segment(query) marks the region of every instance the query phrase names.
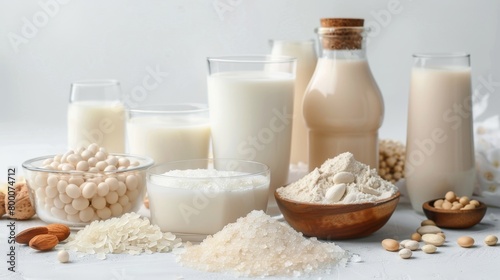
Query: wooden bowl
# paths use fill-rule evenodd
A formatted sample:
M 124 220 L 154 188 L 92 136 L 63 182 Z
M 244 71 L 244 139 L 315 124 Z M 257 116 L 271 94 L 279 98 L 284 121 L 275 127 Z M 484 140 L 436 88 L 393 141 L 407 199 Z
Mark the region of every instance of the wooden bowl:
M 458 229 L 469 228 L 475 225 L 481 221 L 485 214 L 487 209 L 486 205 L 479 201 L 480 205 L 474 209 L 462 210 L 452 210 L 438 209 L 433 207 L 434 202 L 439 199 L 436 199 L 425 202 L 422 206 L 424 213 L 428 219 L 433 220 L 437 226 L 445 228 L 453 228 Z
M 295 201 L 283 198 L 275 191 L 275 197 L 280 210 L 284 217 L 291 227 L 307 236 L 316 237 L 320 239 L 331 240 L 350 239 L 364 237 L 373 233 L 385 225 L 393 213 L 397 206 L 400 196 L 399 192 L 389 198 L 380 201 L 374 202 L 354 204 L 315 204 Z

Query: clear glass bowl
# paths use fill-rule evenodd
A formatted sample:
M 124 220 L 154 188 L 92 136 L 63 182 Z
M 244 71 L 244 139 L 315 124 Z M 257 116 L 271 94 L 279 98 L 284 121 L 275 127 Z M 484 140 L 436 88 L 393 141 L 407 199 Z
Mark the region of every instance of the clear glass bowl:
M 180 236 L 185 240 L 197 241 L 198 237 L 202 238 L 207 235 L 216 233 L 229 223 L 234 222 L 240 217 L 245 216 L 253 210 L 259 210 L 266 211 L 267 207 L 270 179 L 270 168 L 264 164 L 256 162 L 232 159 L 196 159 L 171 162 L 154 166 L 147 171 L 148 193 L 152 222 L 160 227 L 162 231 L 168 231 Z
M 35 208 L 39 218 L 48 223 L 61 223 L 73 228 L 81 228 L 95 220 L 103 220 L 113 217 L 120 216 L 125 213 L 137 211 L 143 202 L 146 188 L 146 170 L 153 165 L 153 159 L 134 155 L 118 154 L 109 154 L 114 156 L 127 158 L 132 162 L 138 162 L 138 165 L 112 171 L 89 172 L 77 171 L 62 171 L 43 168 L 43 162 L 48 159 L 53 159 L 55 155 L 44 156 L 28 160 L 22 164 L 25 174 L 32 204 Z

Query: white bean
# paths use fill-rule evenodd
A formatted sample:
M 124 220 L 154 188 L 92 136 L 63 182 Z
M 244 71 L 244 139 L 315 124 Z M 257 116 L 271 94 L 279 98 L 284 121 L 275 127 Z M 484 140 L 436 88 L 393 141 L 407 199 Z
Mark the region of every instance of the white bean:
M 109 192 L 109 188 L 110 190 L 108 183 L 104 182 L 100 183 L 99 184 L 97 187 L 97 194 L 102 197 L 107 195 Z
M 88 199 L 81 197 L 80 197 L 73 200 L 71 205 L 77 210 L 81 211 L 82 210 L 88 207 L 89 205 L 90 204 Z
M 68 184 L 68 186 L 66 188 L 66 193 L 69 197 L 74 199 L 79 198 L 81 194 L 81 190 L 80 189 L 77 185 L 73 184 Z
M 80 176 L 71 176 L 68 181 L 69 184 L 74 184 L 78 186 L 79 186 L 84 183 L 84 179 Z
M 50 186 L 55 186 L 53 187 L 57 186 L 57 185 L 59 181 L 57 176 L 55 175 L 49 175 L 47 179 L 47 185 Z
M 99 147 L 98 144 L 94 143 L 90 144 L 87 148 L 87 150 L 94 154 L 95 154 L 99 151 Z
M 71 204 L 66 204 L 64 207 L 64 209 L 66 213 L 71 215 L 76 214 L 79 212 L 79 211 L 74 208 Z
M 431 244 L 427 244 L 423 246 L 422 247 L 422 251 L 428 254 L 432 254 L 432 253 L 436 252 L 437 248 L 437 247 Z
M 67 204 L 72 202 L 73 199 L 70 197 L 65 193 L 60 193 L 59 195 L 59 199 L 63 202 Z
M 94 208 L 98 210 L 106 207 L 106 199 L 103 197 L 98 196 L 93 198 L 92 197 L 91 203 Z
M 110 177 L 112 178 L 108 178 L 104 181 L 109 185 L 109 190 L 112 191 L 116 191 L 118 187 L 118 180 L 115 178 Z
M 97 212 L 98 217 L 102 219 L 107 219 L 111 217 L 111 210 L 107 207 L 106 207 L 102 209 L 98 209 Z
M 82 195 L 85 198 L 92 198 L 97 192 L 97 187 L 95 183 L 91 182 L 87 182 L 84 186 L 83 184 Z
M 345 192 L 346 188 L 346 184 L 342 183 L 343 184 L 336 184 L 331 187 L 326 191 L 325 196 L 325 201 L 328 203 L 333 203 L 337 202 L 341 199 Z
M 96 167 L 101 171 L 102 171 L 107 167 L 107 163 L 104 161 L 100 161 L 96 163 L 95 167 Z
M 343 184 L 341 183 L 347 184 L 351 183 L 355 181 L 355 177 L 352 173 L 348 172 L 339 172 L 333 176 L 333 180 L 334 184 Z
M 53 186 L 47 186 L 45 189 L 46 196 L 50 198 L 55 198 L 59 193 L 57 189 L 57 187 Z
M 91 157 L 94 155 L 90 152 L 91 151 L 86 150 L 84 151 L 80 154 L 82 159 L 86 161 Z
M 67 251 L 63 250 L 62 250 L 58 252 L 57 257 L 58 261 L 61 263 L 67 263 L 69 260 L 69 253 Z
M 58 181 L 57 185 L 57 189 L 59 193 L 65 193 L 66 191 L 66 187 L 67 189 L 68 183 L 66 181 L 62 180 Z
M 109 165 L 103 170 L 107 172 L 113 171 L 116 171 L 117 170 L 116 166 L 112 165 Z
M 76 169 L 79 171 L 88 171 L 89 167 L 90 167 L 88 162 L 86 161 L 81 161 L 77 163 Z
M 399 251 L 399 256 L 404 259 L 407 259 L 411 257 L 412 255 L 412 251 L 410 249 L 404 248 Z
M 128 158 L 124 157 L 120 157 L 118 161 L 119 166 L 128 167 L 130 164 L 130 160 Z
M 121 215 L 123 212 L 123 208 L 121 204 L 117 203 L 113 204 L 111 204 L 109 208 L 110 208 L 112 215 L 116 217 Z
M 88 222 L 92 219 L 94 215 L 94 211 L 92 207 L 87 207 L 79 212 L 79 218 L 80 218 L 82 222 Z
M 89 165 L 89 167 L 95 167 L 95 166 L 99 160 L 97 158 L 93 157 L 92 157 L 87 160 L 87 161 Z
M 138 177 L 133 174 L 126 176 L 126 182 L 125 180 L 128 190 L 133 190 L 137 189 L 138 183 Z M 344 191 L 345 193 L 345 190 Z
M 117 202 L 118 201 L 118 197 L 119 197 L 117 193 L 118 192 L 113 191 L 111 192 L 110 192 L 105 196 L 106 200 L 109 204 L 113 204 Z

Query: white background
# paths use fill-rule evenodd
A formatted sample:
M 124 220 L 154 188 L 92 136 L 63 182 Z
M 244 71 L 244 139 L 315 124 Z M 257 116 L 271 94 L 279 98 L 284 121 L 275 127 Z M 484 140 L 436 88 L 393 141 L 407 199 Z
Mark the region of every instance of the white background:
M 7 135 L 10 125 L 20 125 L 37 133 L 47 133 L 49 127 L 57 131 L 59 143 L 65 143 L 66 113 L 71 81 L 94 78 L 114 78 L 121 81 L 123 94 L 131 96 L 153 70 L 161 72 L 157 86 L 135 101 L 134 105 L 164 102 L 207 102 L 206 85 L 206 56 L 270 52 L 268 39 L 306 39 L 317 38 L 313 31 L 321 17 L 362 17 L 373 29 L 368 46 L 369 63 L 384 97 L 386 109 L 384 123 L 380 132 L 381 138 L 405 140 L 410 69 L 412 65 L 411 53 L 433 51 L 463 51 L 471 53 L 474 89 L 490 92 L 488 111 L 480 117 L 494 115 L 500 102 L 498 93 L 500 86 L 485 86 L 484 80 L 500 81 L 500 32 L 499 27 L 500 1 L 441 0 L 437 1 L 387 0 L 316 1 L 282 0 L 197 0 L 142 1 L 122 0 L 116 1 L 46 0 L 28 1 L 0 0 L 0 122 L 2 129 L 0 136 Z

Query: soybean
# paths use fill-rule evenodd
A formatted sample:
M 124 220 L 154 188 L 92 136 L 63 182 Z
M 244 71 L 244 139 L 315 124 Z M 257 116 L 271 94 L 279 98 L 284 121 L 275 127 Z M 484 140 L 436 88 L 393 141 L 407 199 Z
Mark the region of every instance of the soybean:
M 469 248 L 473 246 L 474 244 L 474 239 L 472 237 L 468 236 L 462 236 L 457 239 L 458 246 L 459 245 L 464 248 Z
M 489 235 L 485 237 L 484 241 L 486 245 L 491 246 L 495 246 L 497 244 L 498 240 L 499 239 L 495 236 L 493 235 Z
M 384 239 L 381 243 L 383 248 L 387 250 L 388 251 L 393 251 L 391 252 L 398 251 L 400 247 L 400 246 L 399 242 L 393 239 Z

